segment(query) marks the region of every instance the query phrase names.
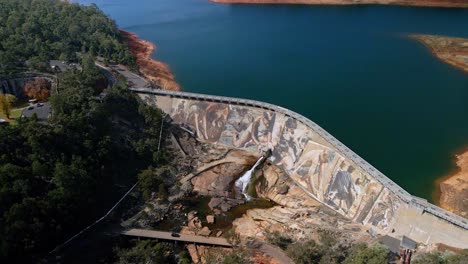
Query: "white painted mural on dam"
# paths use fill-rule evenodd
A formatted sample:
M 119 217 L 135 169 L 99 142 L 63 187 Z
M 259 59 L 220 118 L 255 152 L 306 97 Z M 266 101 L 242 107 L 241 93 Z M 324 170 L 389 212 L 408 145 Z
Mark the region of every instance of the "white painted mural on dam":
M 167 100 L 162 104 L 167 108 L 163 110 L 169 114 L 175 123 L 181 124 L 193 130 L 198 138 L 208 142 L 222 144 L 233 147 L 258 152 L 273 151 L 270 160 L 285 171 L 299 184 L 318 200 L 332 208 L 344 216 L 364 224 L 368 223 L 380 229 L 384 229 L 388 227 L 399 205 L 398 199 L 390 193 L 382 192 L 383 186 L 374 179 L 368 176 L 342 156 L 322 138 L 303 124 L 289 117 L 270 111 L 243 106 L 238 106 L 220 103 L 189 100 L 174 98 L 162 98 L 158 100 Z M 146 102 L 154 103 L 154 99 Z
M 343 155 L 336 146 L 326 139 L 313 128 L 284 113 L 256 107 L 197 99 L 190 99 L 141 93 L 140 98 L 149 104 L 159 108 L 171 118 L 173 122 L 191 130 L 199 140 L 260 153 L 271 151 L 270 161 L 286 172 L 294 182 L 313 198 L 347 218 L 369 227 L 378 233 L 399 236 L 411 234 L 416 240 L 423 243 L 440 242 L 455 246 L 467 244 L 466 230 L 450 223 L 434 215 L 425 213 L 418 207 L 401 198 L 388 186 L 387 179 L 378 179 L 351 159 Z M 434 225 L 444 226 L 442 232 L 432 229 Z

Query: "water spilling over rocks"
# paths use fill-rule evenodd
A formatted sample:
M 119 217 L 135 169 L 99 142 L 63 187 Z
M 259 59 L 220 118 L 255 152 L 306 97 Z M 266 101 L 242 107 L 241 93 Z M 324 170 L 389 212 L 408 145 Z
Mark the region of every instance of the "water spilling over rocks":
M 262 161 L 264 157 L 260 157 L 251 169 L 249 170 L 241 177 L 235 182 L 235 186 L 240 189 L 247 200 L 251 200 L 252 197 L 246 193 L 246 191 L 247 187 L 250 182 L 252 175 L 252 174 L 257 167 Z

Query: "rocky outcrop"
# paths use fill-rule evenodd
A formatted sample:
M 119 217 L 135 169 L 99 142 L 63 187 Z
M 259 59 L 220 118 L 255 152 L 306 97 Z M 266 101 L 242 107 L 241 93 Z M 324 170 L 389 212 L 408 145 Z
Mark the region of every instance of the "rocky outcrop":
M 206 218 L 208 224 L 213 224 L 215 221 L 215 217 L 212 215 L 207 215 Z
M 271 232 L 278 231 L 285 236 L 293 238 L 296 240 L 307 240 L 315 238 L 318 230 L 331 230 L 334 232 L 339 232 L 347 236 L 349 240 L 355 241 L 367 236 L 364 229 L 360 226 L 352 223 L 335 215 L 321 212 L 319 208 L 312 208 L 294 209 L 280 206 L 276 206 L 268 209 L 254 209 L 248 210 L 244 216 L 235 220 L 233 224 L 237 233 L 245 238 L 250 237 L 263 240 L 266 240 L 266 231 Z
M 430 49 L 433 54 L 438 58 L 444 62 L 449 64 L 467 73 L 468 73 L 468 38 L 459 38 L 442 36 L 426 35 L 410 35 L 410 37 L 417 40 Z
M 222 196 L 226 197 L 230 195 L 234 181 L 244 172 L 249 169 L 258 157 L 257 155 L 253 155 L 245 151 L 235 150 L 231 150 L 226 155 L 218 157 L 216 160 L 205 160 L 204 165 L 197 168 L 197 171 L 203 171 L 199 173 L 193 173 L 197 175 L 190 180 L 193 186 L 193 190 L 203 195 L 216 196 Z
M 440 205 L 444 208 L 468 219 L 468 150 L 462 154 L 457 156 L 457 164 L 459 168 L 458 172 L 444 180 L 440 184 Z
M 298 186 L 279 168 L 271 164 L 265 164 L 261 171 L 258 172 L 256 176 L 261 180 L 257 182 L 256 189 L 257 193 L 260 197 L 274 201 L 279 205 L 268 209 L 254 209 L 248 210 L 244 216 L 235 220 L 233 224 L 237 233 L 244 237 L 251 237 L 264 240 L 267 232 L 279 231 L 280 233 L 298 240 L 309 239 L 317 235 L 317 230 L 329 229 L 334 231 L 340 230 L 349 234 L 348 239 L 358 240 L 365 236 L 365 229 L 360 225 L 356 224 L 323 206 L 318 202 L 305 193 L 303 189 Z
M 269 164 L 262 168 L 262 172 L 258 172 L 263 179 L 256 187 L 257 194 L 261 197 L 268 199 L 282 206 L 290 208 L 306 208 L 304 207 L 315 208 L 321 205 L 320 203 L 308 195 L 296 184 L 288 177 L 286 173 L 276 166 Z
M 412 6 L 433 7 L 445 7 L 464 8 L 468 8 L 468 3 L 464 0 L 209 0 L 217 3 L 232 3 L 255 4 L 296 4 L 319 5 L 366 5 L 371 4 L 394 5 Z
M 205 226 L 206 227 L 203 227 L 199 232 L 198 230 L 197 235 L 204 236 L 210 236 L 211 232 L 211 230 L 209 228 Z
M 209 206 L 211 210 L 218 214 L 221 212 L 226 212 L 228 211 L 234 207 L 245 203 L 245 200 L 226 197 L 213 197 L 210 201 L 208 205 Z

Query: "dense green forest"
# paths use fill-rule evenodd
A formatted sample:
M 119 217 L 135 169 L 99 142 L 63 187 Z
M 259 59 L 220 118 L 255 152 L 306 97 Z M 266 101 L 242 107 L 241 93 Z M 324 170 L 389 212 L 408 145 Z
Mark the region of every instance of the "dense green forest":
M 0 127 L 0 263 L 11 263 L 7 260 L 15 260 L 15 263 L 36 262 L 58 244 L 103 214 L 137 179 L 138 172 L 150 166 L 158 166 L 161 154 L 156 152 L 162 115 L 158 110 L 140 103 L 126 87 L 115 87 L 109 90 L 104 100 L 97 100 L 95 96 L 98 92 L 93 86 L 100 77 L 93 63 L 85 63 L 83 72 L 68 72 L 61 76 L 60 94 L 53 94 L 50 100 L 54 113 L 49 125 L 41 125 L 34 119 L 20 119 L 17 125 L 5 126 Z
M 83 6 L 76 4 L 70 4 L 57 0 L 0 0 L 0 73 L 10 73 L 25 69 L 27 60 L 29 67 L 35 70 L 44 70 L 48 68 L 48 60 L 53 59 L 59 59 L 65 61 L 77 61 L 76 52 L 89 53 L 95 56 L 99 55 L 111 60 L 135 67 L 135 59 L 129 52 L 127 47 L 122 41 L 120 33 L 114 21 L 110 19 L 94 5 L 88 6 Z
M 29 69 L 47 72 L 50 58 L 82 63 L 83 71 L 71 70 L 59 75 L 59 94 L 53 94 L 50 99 L 53 114 L 47 125 L 41 124 L 34 118 L 26 119 L 22 118 L 14 125 L 0 127 L 0 263 L 36 263 L 46 261 L 49 251 L 87 225 L 103 215 L 128 188 L 136 182 L 138 173 L 149 168 L 158 168 L 163 161 L 164 153 L 156 151 L 160 134 L 161 115 L 159 111 L 141 103 L 124 86 L 126 80 L 120 80 L 118 85 L 106 91 L 107 95 L 104 99 L 96 96 L 103 90 L 100 84 L 105 78 L 94 64 L 94 56 L 99 56 L 134 67 L 135 60 L 122 40 L 116 24 L 93 5 L 87 7 L 54 0 L 0 0 L 0 73 L 14 73 Z

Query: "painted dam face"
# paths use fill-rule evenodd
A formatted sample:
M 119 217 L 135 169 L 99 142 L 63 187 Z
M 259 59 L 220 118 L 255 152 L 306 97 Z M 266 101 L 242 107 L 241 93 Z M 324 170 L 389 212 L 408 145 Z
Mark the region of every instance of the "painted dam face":
M 343 156 L 330 144 L 308 127 L 292 118 L 270 111 L 251 107 L 160 96 L 141 95 L 146 102 L 159 107 L 171 116 L 174 122 L 190 128 L 199 139 L 212 143 L 222 144 L 231 147 L 258 152 L 272 150 L 271 161 L 282 169 L 310 195 L 341 214 L 357 222 L 371 225 L 379 229 L 387 229 L 400 204 L 397 197 Z
M 139 93 L 140 98 L 148 104 L 159 108 L 170 116 L 175 124 L 182 125 L 194 132 L 199 140 L 260 153 L 271 149 L 269 160 L 283 170 L 308 195 L 356 223 L 362 224 L 381 234 L 392 234 L 396 237 L 409 236 L 421 243 L 442 243 L 456 247 L 466 247 L 467 241 L 466 230 L 433 214 L 427 213 L 418 205 L 401 199 L 386 186 L 377 179 L 349 158 L 345 157 L 337 148 L 336 142 L 332 144 L 320 135 L 324 132 L 312 125 L 310 127 L 284 114 L 259 108 L 206 101 L 194 99 L 184 99 L 163 95 Z

